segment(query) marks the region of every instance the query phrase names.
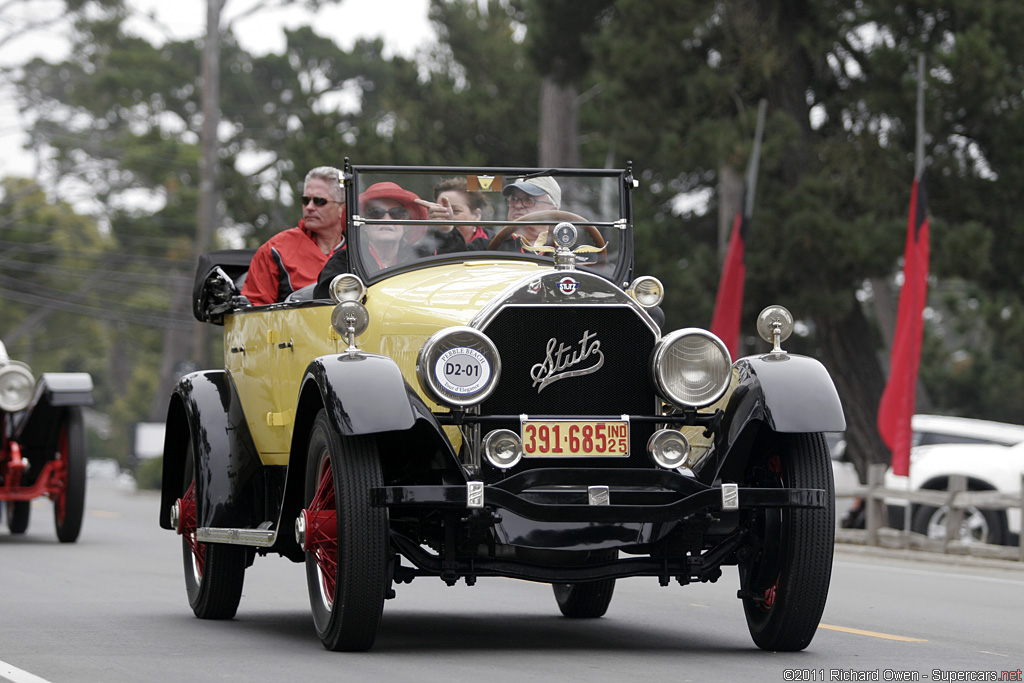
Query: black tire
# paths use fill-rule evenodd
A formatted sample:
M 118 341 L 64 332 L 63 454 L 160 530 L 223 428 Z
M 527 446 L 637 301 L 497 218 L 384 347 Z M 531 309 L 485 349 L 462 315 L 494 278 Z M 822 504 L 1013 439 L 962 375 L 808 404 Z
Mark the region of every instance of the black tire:
M 7 511 L 7 523 L 10 533 L 16 535 L 20 535 L 25 533 L 29 524 L 31 513 L 31 501 L 8 501 L 6 505 Z
M 560 611 L 565 617 L 582 619 L 599 618 L 605 615 L 612 599 L 615 586 L 616 578 L 577 583 L 552 584 L 553 592 Z M 618 556 L 618 550 L 592 552 L 591 560 L 600 561 L 614 561 Z
M 979 509 L 974 507 L 969 507 L 964 510 L 964 515 L 959 540 L 966 543 L 1006 544 L 1008 540 L 1008 526 L 1005 512 Z M 919 505 L 912 518 L 911 529 L 930 538 L 946 540 L 946 516 L 948 512 L 948 506 L 935 507 Z
M 235 616 L 241 597 L 247 558 L 247 549 L 243 547 L 216 543 L 201 543 L 196 539 L 197 513 L 195 491 L 194 460 L 190 441 L 186 457 L 183 500 L 191 497 L 192 513 L 186 516 L 191 520 L 183 524 L 182 542 L 185 583 L 189 603 L 196 617 L 203 619 L 229 619 Z
M 307 585 L 316 632 L 325 648 L 334 651 L 365 651 L 372 647 L 380 624 L 386 592 L 389 586 L 387 566 L 389 554 L 387 510 L 369 505 L 371 488 L 382 486 L 382 472 L 376 439 L 369 437 L 343 437 L 333 427 L 322 409 L 317 416 L 310 436 L 307 462 L 304 518 L 307 522 L 306 563 Z
M 65 477 L 62 490 L 54 500 L 54 517 L 57 536 L 61 543 L 72 543 L 76 541 L 81 531 L 85 506 L 87 466 L 86 436 L 82 412 L 80 406 L 73 406 L 67 409 L 58 442 L 57 459 L 64 461 Z
M 821 489 L 827 492 L 826 509 L 766 509 L 754 514 L 751 529 L 757 540 L 752 558 L 739 563 L 744 610 L 749 631 L 755 644 L 762 649 L 776 651 L 798 651 L 807 647 L 815 635 L 825 605 L 830 581 L 835 527 L 834 487 L 827 443 L 821 433 L 776 434 L 764 452 L 764 457 L 751 468 L 749 485 Z

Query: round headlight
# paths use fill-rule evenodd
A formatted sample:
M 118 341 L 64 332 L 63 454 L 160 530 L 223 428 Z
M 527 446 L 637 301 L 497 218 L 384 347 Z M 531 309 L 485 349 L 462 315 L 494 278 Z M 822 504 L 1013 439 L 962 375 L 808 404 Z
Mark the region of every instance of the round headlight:
M 522 442 L 518 434 L 508 429 L 500 429 L 489 432 L 486 436 L 483 443 L 484 454 L 489 462 L 498 469 L 509 469 L 518 463 L 523 455 L 523 449 Z
M 440 404 L 452 406 L 466 406 L 478 404 L 487 398 L 496 386 L 500 373 L 500 360 L 496 347 L 486 335 L 471 327 L 458 326 L 444 329 L 436 333 L 424 344 L 417 358 L 416 371 L 420 385 L 427 394 Z
M 647 446 L 652 458 L 658 466 L 671 470 L 677 469 L 685 464 L 690 451 L 689 442 L 683 434 L 677 430 L 667 429 L 660 429 L 653 434 L 649 440 Z
M 360 278 L 355 275 L 346 273 L 336 276 L 331 282 L 329 288 L 332 299 L 337 303 L 344 301 L 361 301 L 366 293 L 366 288 Z
M 641 306 L 645 308 L 652 308 L 661 304 L 664 298 L 664 288 L 661 282 L 656 278 L 649 276 L 641 276 L 633 281 L 629 286 L 626 293 L 632 298 Z
M 731 357 L 724 343 L 714 335 L 704 330 L 693 328 L 688 328 L 674 332 L 660 339 L 652 353 L 651 370 L 653 379 L 660 395 L 671 403 L 685 407 L 703 407 L 716 401 L 727 389 L 731 379 Z
M 6 412 L 15 412 L 25 409 L 31 401 L 34 388 L 34 379 L 27 365 L 17 361 L 10 361 L 0 366 L 0 409 Z

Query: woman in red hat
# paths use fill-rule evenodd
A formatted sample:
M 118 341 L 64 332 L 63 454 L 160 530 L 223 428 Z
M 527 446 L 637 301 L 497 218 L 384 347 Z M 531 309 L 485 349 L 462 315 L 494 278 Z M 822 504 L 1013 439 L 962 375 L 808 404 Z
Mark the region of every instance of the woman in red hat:
M 371 186 L 359 197 L 360 215 L 364 218 L 375 220 L 382 220 L 388 217 L 398 220 L 425 220 L 428 214 L 427 209 L 418 203 L 420 198 L 414 193 L 406 190 L 395 183 L 382 181 Z M 378 269 L 387 268 L 416 257 L 416 252 L 412 249 L 411 239 L 407 239 L 407 226 L 400 224 L 381 223 L 364 225 L 360 236 L 365 249 L 364 256 L 368 254 L 371 258 L 365 259 L 366 265 L 371 266 L 375 262 Z
M 427 256 L 466 250 L 466 244 L 460 232 L 449 227 L 432 230 L 425 227 L 386 223 L 363 224 L 358 237 L 362 264 L 371 272 Z M 359 215 L 363 218 L 379 221 L 389 217 L 397 221 L 427 220 L 429 203 L 393 182 L 380 182 L 372 185 L 359 196 Z M 313 298 L 329 298 L 329 284 L 335 276 L 350 271 L 349 256 L 347 249 L 336 251 L 319 274 Z

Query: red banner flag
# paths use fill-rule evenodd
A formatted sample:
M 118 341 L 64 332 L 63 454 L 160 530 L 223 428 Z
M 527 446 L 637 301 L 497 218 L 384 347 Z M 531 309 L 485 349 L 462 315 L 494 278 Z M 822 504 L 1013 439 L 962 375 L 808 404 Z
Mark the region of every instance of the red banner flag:
M 748 229 L 753 210 L 761 144 L 765 124 L 767 100 L 760 100 L 755 135 L 743 187 L 743 195 L 733 223 L 720 279 L 710 331 L 721 339 L 728 349 L 733 360 L 737 359 L 740 347 L 740 334 L 745 275 L 745 248 Z
M 718 289 L 710 331 L 724 341 L 734 361 L 738 356 L 740 333 L 740 323 L 742 310 L 745 275 L 745 245 L 748 222 L 742 210 L 737 212 L 732 229 Z
M 904 279 L 899 298 L 895 334 L 891 351 L 889 378 L 880 402 L 877 423 L 880 435 L 892 454 L 891 466 L 894 474 L 905 476 L 909 474 L 909 460 L 912 437 L 911 420 L 915 410 L 916 390 L 923 332 L 923 314 L 926 303 L 929 265 L 929 227 L 924 179 L 915 178 L 912 191 L 904 260 Z

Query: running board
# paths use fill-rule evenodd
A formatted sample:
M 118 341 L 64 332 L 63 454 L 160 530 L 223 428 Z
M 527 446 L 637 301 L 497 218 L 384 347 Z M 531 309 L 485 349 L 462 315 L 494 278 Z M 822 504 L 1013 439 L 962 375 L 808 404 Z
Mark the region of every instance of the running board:
M 197 529 L 196 535 L 199 542 L 208 543 L 218 543 L 247 546 L 268 547 L 272 546 L 276 539 L 276 530 L 243 528 L 224 528 L 205 527 Z

